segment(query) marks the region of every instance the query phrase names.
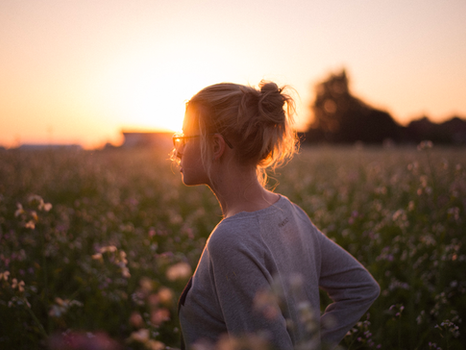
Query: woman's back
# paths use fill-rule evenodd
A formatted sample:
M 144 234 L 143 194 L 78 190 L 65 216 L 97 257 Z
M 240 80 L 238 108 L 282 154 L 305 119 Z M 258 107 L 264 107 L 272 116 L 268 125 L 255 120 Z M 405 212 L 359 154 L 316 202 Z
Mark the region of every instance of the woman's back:
M 319 339 L 320 320 L 319 282 L 322 269 L 322 255 L 329 253 L 322 250 L 322 243 L 325 249 L 334 245 L 314 227 L 305 213 L 285 197 L 281 197 L 278 202 L 265 209 L 254 212 L 243 212 L 222 221 L 212 233 L 194 276 L 191 289 L 186 296 L 185 304 L 181 307 L 180 318 L 190 318 L 197 314 L 199 323 L 183 329 L 186 340 L 191 343 L 203 337 L 216 342 L 219 334 L 228 332 L 231 336 L 252 333 L 265 335 L 277 349 L 289 349 L 312 336 L 302 320 L 302 306 L 308 303 L 308 311 L 314 311 L 315 339 Z M 351 258 L 349 263 L 361 273 L 369 275 L 361 265 Z M 373 290 L 372 295 L 360 295 L 370 304 L 376 294 Z M 275 303 L 274 292 L 276 297 L 281 296 L 281 303 Z M 339 256 L 348 254 L 341 250 Z M 211 334 L 205 333 L 208 329 L 213 330 Z M 333 281 L 334 287 L 340 283 Z

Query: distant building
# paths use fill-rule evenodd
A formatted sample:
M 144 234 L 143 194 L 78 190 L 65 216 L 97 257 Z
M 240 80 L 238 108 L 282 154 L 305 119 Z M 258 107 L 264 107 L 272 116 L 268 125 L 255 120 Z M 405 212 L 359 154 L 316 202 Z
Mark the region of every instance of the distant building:
M 81 145 L 75 144 L 22 144 L 16 149 L 23 150 L 35 151 L 38 150 L 63 150 L 78 151 L 82 150 L 82 149 Z
M 171 147 L 172 143 L 172 137 L 173 133 L 167 132 L 138 132 L 122 131 L 124 138 L 124 142 L 121 147 L 124 148 L 144 148 L 151 147 L 162 148 L 166 148 Z

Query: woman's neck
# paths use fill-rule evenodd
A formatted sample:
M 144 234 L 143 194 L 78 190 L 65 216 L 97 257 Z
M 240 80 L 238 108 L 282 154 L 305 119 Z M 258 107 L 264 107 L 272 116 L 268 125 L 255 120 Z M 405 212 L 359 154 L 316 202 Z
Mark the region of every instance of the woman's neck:
M 266 208 L 278 201 L 279 195 L 265 189 L 259 182 L 255 170 L 243 171 L 245 170 L 237 171 L 230 169 L 217 179 L 215 186 L 211 187 L 218 200 L 221 207 L 224 219 L 244 211 L 251 212 Z

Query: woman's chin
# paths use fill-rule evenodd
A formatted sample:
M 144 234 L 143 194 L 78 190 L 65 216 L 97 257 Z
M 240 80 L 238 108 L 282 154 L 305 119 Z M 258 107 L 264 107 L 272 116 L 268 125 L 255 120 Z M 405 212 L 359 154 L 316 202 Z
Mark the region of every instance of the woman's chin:
M 182 174 L 182 179 L 181 179 L 184 185 L 189 186 L 195 186 L 203 184 L 197 181 L 193 181 L 193 179 L 190 179 Z
M 188 186 L 192 186 L 194 184 L 192 184 L 190 180 L 189 182 L 189 177 L 188 179 L 181 171 L 181 179 L 184 185 Z

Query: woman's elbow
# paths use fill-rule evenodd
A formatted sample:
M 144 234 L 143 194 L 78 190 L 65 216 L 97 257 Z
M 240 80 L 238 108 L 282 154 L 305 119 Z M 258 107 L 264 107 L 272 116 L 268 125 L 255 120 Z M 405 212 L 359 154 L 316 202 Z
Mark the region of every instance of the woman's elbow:
M 370 290 L 368 293 L 368 299 L 370 299 L 372 303 L 373 302 L 379 297 L 381 290 L 381 289 L 378 283 L 373 279 L 372 280 L 370 286 Z

